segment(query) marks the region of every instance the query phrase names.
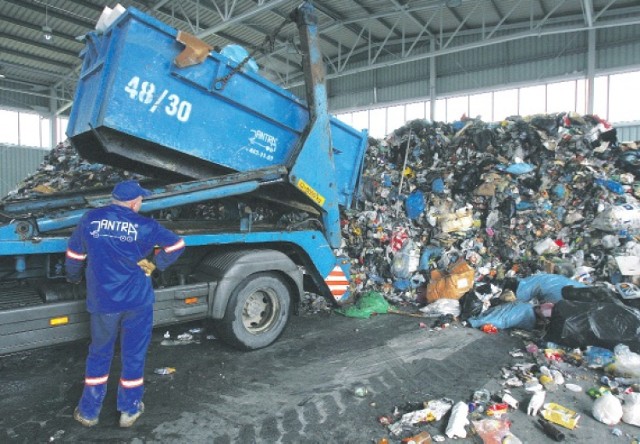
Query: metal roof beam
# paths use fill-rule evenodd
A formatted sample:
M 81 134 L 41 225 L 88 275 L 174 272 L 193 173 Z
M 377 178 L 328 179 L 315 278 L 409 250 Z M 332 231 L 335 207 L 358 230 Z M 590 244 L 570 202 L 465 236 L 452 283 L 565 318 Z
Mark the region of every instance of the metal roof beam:
M 57 8 L 53 6 L 56 4 L 54 3 L 50 6 L 27 3 L 23 0 L 3 0 L 3 2 L 10 3 L 23 9 L 25 9 L 51 17 L 86 28 L 92 29 L 95 23 L 88 20 L 82 20 L 69 14 L 65 14 L 58 12 Z
M 593 7 L 592 0 L 582 0 L 582 6 L 585 19 L 585 23 L 590 29 L 593 25 Z
M 17 19 L 1 14 L 0 15 L 0 20 L 8 22 L 12 24 L 17 25 L 22 28 L 29 29 L 37 32 L 41 35 L 42 31 L 42 27 L 36 25 L 32 23 Z M 76 40 L 75 36 L 58 32 L 54 30 L 51 34 L 56 38 L 61 38 L 79 45 L 82 46 L 82 44 Z M 78 53 L 80 50 L 78 48 Z
M 256 8 L 229 19 L 217 25 L 208 28 L 198 33 L 197 37 L 201 39 L 218 32 L 234 24 L 239 23 L 248 18 L 259 13 L 270 10 L 279 5 L 288 1 L 289 0 L 274 0 L 257 6 Z
M 373 65 L 368 64 L 350 69 L 345 70 L 339 73 L 334 73 L 326 75 L 328 79 L 338 78 L 344 76 L 357 74 L 375 69 L 403 64 L 445 55 L 513 41 L 542 36 L 583 32 L 590 29 L 584 25 L 576 25 L 570 26 L 559 24 L 558 26 L 541 30 L 528 30 L 518 33 L 498 37 L 488 40 L 482 40 L 449 48 L 442 48 L 437 50 L 400 59 L 396 59 L 377 63 Z M 640 25 L 640 18 L 634 17 L 619 20 L 604 24 L 595 23 L 593 29 L 605 29 L 610 27 L 627 26 L 635 26 Z M 297 86 L 302 83 L 296 79 L 288 86 Z
M 59 67 L 64 69 L 68 69 L 69 64 L 50 59 L 45 57 L 28 54 L 23 53 L 25 52 L 15 50 L 10 48 L 4 47 L 0 45 L 0 52 L 4 52 L 8 54 L 21 58 Z
M 593 20 L 594 23 L 599 19 L 601 15 L 605 13 L 616 1 L 617 0 L 610 0 L 610 2 L 597 13 Z
M 24 38 L 12 35 L 4 32 L 0 32 L 0 38 L 3 38 L 17 42 L 23 45 L 27 45 L 37 47 L 42 49 L 51 50 L 53 45 L 43 42 Z M 71 57 L 78 58 L 78 51 L 72 51 L 59 48 L 56 48 L 55 52 L 66 55 Z
M 478 7 L 480 3 L 479 2 L 475 2 L 473 8 L 462 21 L 457 28 L 451 35 L 447 41 L 443 46 L 443 48 L 449 47 L 448 46 L 465 24 L 467 21 L 473 14 Z

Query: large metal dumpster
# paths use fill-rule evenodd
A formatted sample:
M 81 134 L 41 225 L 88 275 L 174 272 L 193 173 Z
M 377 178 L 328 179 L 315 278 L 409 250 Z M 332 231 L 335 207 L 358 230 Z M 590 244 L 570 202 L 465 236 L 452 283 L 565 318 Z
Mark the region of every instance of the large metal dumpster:
M 166 179 L 178 177 L 203 178 L 237 171 L 242 172 L 277 165 L 286 166 L 310 119 L 306 102 L 257 74 L 248 72 L 235 72 L 223 86 L 221 80 L 238 65 L 217 52 L 211 52 L 201 64 L 181 69 L 172 62 L 185 46 L 176 40 L 178 31 L 134 8 L 130 8 L 102 35 L 88 33 L 86 47 L 82 53 L 83 65 L 67 130 L 71 142 L 85 158 Z M 340 205 L 349 205 L 359 176 L 367 140 L 366 132 L 358 131 L 331 117 L 331 127 L 336 186 Z M 323 165 L 317 165 L 318 174 L 322 174 Z

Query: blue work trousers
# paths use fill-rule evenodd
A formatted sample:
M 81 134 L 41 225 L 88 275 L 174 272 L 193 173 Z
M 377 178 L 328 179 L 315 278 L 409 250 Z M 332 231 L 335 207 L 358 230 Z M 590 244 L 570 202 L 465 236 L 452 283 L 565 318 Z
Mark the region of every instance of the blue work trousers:
M 139 410 L 144 390 L 144 367 L 147 350 L 150 343 L 153 320 L 153 305 L 147 305 L 133 310 L 117 313 L 91 313 L 91 342 L 86 363 L 85 380 L 85 385 L 79 405 L 79 410 L 83 417 L 90 419 L 98 418 L 107 389 L 107 382 L 114 351 L 116 340 L 120 332 L 120 341 L 122 368 L 118 387 L 117 406 L 118 411 L 134 414 Z

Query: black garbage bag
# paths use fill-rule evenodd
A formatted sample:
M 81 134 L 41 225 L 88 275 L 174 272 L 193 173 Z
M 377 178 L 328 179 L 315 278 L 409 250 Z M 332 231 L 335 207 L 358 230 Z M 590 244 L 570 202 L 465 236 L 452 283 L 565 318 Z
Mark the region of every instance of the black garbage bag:
M 598 287 L 594 286 L 590 287 L 581 287 L 567 286 L 562 288 L 561 293 L 563 299 L 578 302 L 588 302 L 595 303 L 597 302 L 612 303 L 618 300 L 616 293 L 605 287 Z
M 625 171 L 636 175 L 640 173 L 640 152 L 635 150 L 631 151 L 626 151 L 621 153 L 618 157 L 616 161 L 617 166 Z
M 463 295 L 460 301 L 461 312 L 460 317 L 460 321 L 465 321 L 470 318 L 477 316 L 481 314 L 483 309 L 483 303 L 476 294 L 473 289 Z
M 480 183 L 481 173 L 477 165 L 473 164 L 468 164 L 459 176 L 452 188 L 455 195 L 469 193 L 476 189 L 479 183 Z
M 555 304 L 553 310 L 545 340 L 554 342 L 570 347 L 585 347 L 591 345 L 612 349 L 619 344 L 625 344 L 634 352 L 640 352 L 640 311 L 622 304 L 601 302 L 596 303 L 562 300 Z
M 490 129 L 486 128 L 473 133 L 473 142 L 475 145 L 477 150 L 483 152 L 487 149 L 488 146 L 494 144 L 494 133 Z
M 515 216 L 516 212 L 516 202 L 512 197 L 508 197 L 502 201 L 499 206 L 500 211 L 505 218 L 509 220 Z

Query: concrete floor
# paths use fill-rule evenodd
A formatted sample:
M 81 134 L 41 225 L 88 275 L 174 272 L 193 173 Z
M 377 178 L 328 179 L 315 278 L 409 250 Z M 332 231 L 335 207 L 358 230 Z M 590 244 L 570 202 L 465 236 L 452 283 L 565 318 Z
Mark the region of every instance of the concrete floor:
M 146 411 L 132 429 L 120 429 L 114 403 L 119 365 L 115 360 L 108 393 L 99 424 L 89 430 L 72 420 L 72 412 L 82 391 L 84 363 L 87 341 L 0 357 L 0 442 L 34 443 L 47 442 L 210 443 L 371 443 L 388 436 L 390 442 L 398 442 L 378 420 L 381 416 L 433 399 L 469 400 L 475 390 L 486 388 L 495 394 L 502 387 L 501 368 L 530 359 L 512 357 L 508 351 L 523 347 L 522 339 L 504 332 L 494 335 L 459 326 L 436 331 L 419 327 L 420 319 L 390 314 L 363 320 L 323 313 L 294 316 L 283 336 L 272 347 L 252 352 L 240 352 L 204 335 L 200 344 L 161 346 L 165 329 L 155 331 L 147 362 L 145 403 Z M 578 429 L 563 429 L 568 443 L 631 443 L 640 430 L 627 424 L 610 427 L 596 421 L 591 414 L 592 399 L 584 392 L 595 384 L 599 374 L 592 370 L 568 368 L 567 380 L 586 390 L 578 394 L 563 388 L 547 395 L 546 402 L 556 402 L 581 413 Z M 508 414 L 512 432 L 525 443 L 555 442 L 542 433 L 533 418 L 525 415 L 529 396 L 521 387 L 511 391 L 520 402 L 520 408 Z M 448 415 L 444 419 L 417 427 L 414 431 L 426 430 L 433 436 L 445 433 Z M 176 373 L 169 375 L 156 375 L 153 370 L 161 367 L 176 367 Z M 199 324 L 170 327 L 173 337 Z M 478 436 L 455 440 L 459 443 L 482 443 Z M 367 388 L 364 398 L 354 393 L 360 385 Z M 612 435 L 613 428 L 619 428 L 623 436 Z

